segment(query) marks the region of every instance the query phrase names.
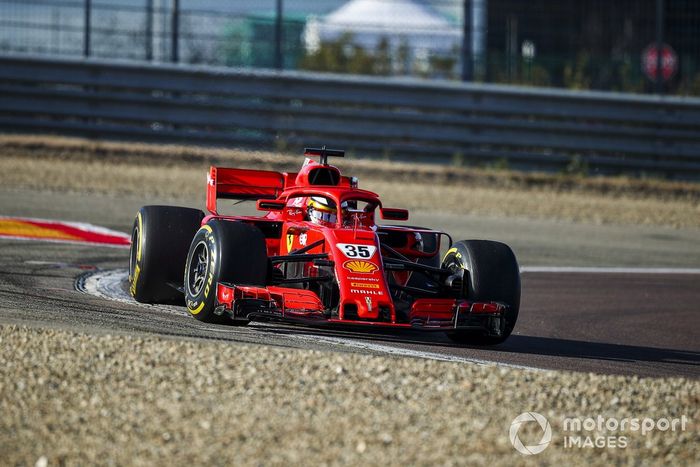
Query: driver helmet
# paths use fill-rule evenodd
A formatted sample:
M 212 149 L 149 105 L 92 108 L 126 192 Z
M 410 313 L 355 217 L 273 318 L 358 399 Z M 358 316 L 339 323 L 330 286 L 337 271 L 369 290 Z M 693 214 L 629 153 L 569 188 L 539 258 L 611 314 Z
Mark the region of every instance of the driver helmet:
M 310 221 L 318 225 L 329 227 L 335 226 L 337 218 L 335 202 L 324 197 L 315 197 L 310 197 L 307 203 L 307 210 Z

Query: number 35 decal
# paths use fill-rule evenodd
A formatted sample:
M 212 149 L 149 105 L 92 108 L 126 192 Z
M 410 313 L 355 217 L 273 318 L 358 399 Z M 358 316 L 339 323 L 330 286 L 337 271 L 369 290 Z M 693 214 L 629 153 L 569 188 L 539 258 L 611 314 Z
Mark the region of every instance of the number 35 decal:
M 347 244 L 338 243 L 337 246 L 343 253 L 346 257 L 351 258 L 360 258 L 367 259 L 371 258 L 374 254 L 376 250 L 376 246 L 371 245 L 367 245 Z

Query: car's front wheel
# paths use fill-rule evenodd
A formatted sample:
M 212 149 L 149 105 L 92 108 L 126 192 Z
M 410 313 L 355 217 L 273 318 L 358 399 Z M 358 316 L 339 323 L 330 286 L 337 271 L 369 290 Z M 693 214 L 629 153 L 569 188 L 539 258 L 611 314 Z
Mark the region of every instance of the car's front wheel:
M 254 226 L 240 222 L 215 219 L 201 227 L 192 240 L 185 266 L 184 290 L 187 308 L 196 319 L 206 322 L 222 323 L 226 319 L 215 314 L 215 309 L 217 305 L 216 288 L 219 281 L 237 285 L 266 286 L 268 271 L 268 261 L 264 236 L 260 230 Z M 246 322 L 237 321 L 233 324 L 245 324 Z
M 520 304 L 521 287 L 519 267 L 515 255 L 509 246 L 500 242 L 484 240 L 465 240 L 454 243 L 443 259 L 442 267 L 455 271 L 464 270 L 466 279 L 463 288 L 462 296 L 470 301 L 485 302 L 498 302 L 508 306 L 504 313 L 499 335 L 484 331 L 459 330 L 448 332 L 448 337 L 458 343 L 477 345 L 494 345 L 505 341 L 511 334 L 517 320 Z

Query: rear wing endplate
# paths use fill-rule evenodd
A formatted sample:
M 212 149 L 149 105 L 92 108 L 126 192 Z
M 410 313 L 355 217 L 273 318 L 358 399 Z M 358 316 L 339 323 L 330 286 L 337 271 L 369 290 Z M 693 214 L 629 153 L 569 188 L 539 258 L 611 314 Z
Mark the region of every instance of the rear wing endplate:
M 243 199 L 247 200 L 270 199 L 276 199 L 284 189 L 285 183 L 285 176 L 278 172 L 269 171 L 216 167 L 211 166 L 207 180 L 207 195 L 206 204 L 207 210 L 213 214 L 217 215 L 217 199 Z

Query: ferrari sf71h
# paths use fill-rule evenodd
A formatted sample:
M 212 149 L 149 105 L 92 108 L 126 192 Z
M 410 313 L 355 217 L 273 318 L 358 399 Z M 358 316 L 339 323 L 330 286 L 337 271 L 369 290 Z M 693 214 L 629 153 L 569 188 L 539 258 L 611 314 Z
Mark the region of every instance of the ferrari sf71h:
M 140 209 L 133 226 L 129 273 L 130 294 L 141 303 L 184 303 L 194 318 L 207 322 L 245 325 L 251 321 L 279 321 L 317 326 L 406 328 L 445 332 L 454 341 L 471 344 L 498 344 L 510 336 L 518 316 L 520 297 L 520 271 L 512 250 L 503 243 L 484 240 L 453 241 L 447 233 L 427 228 L 393 225 L 408 218 L 408 210 L 384 207 L 377 194 L 358 188 L 358 179 L 341 175 L 340 169 L 328 163 L 328 157 L 344 156 L 343 150 L 306 149 L 306 160 L 298 173 L 211 167 L 207 180 L 206 205 L 208 213 L 185 207 L 147 206 Z M 219 214 L 219 202 L 223 200 L 255 200 L 260 216 Z M 309 157 L 319 157 L 319 163 Z

